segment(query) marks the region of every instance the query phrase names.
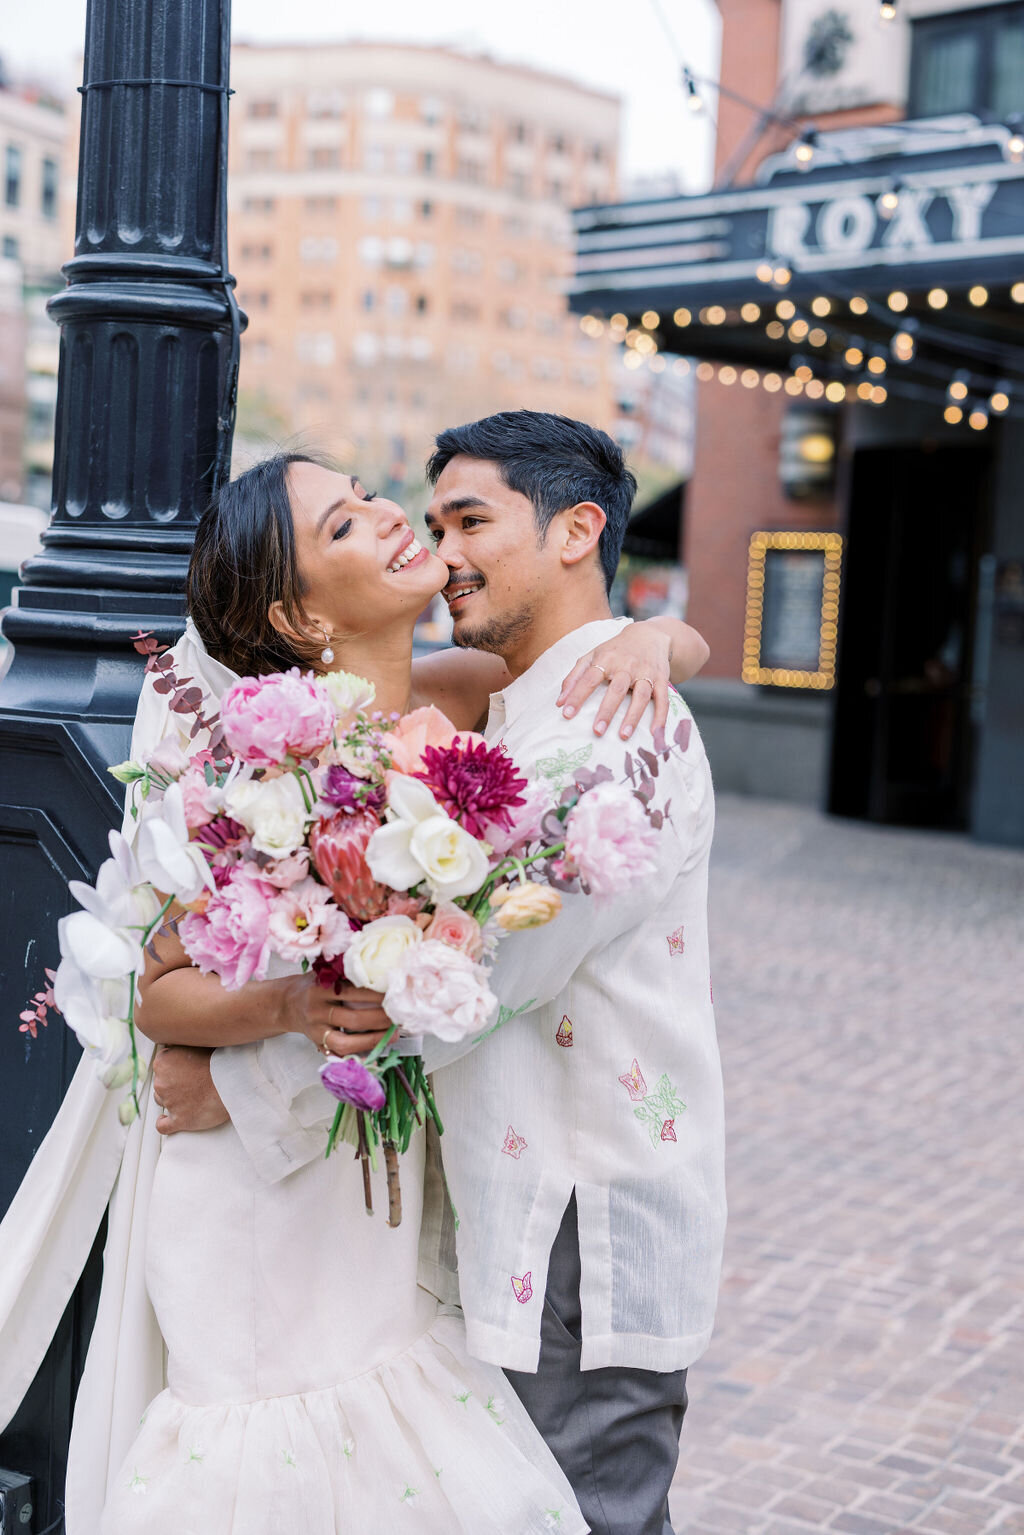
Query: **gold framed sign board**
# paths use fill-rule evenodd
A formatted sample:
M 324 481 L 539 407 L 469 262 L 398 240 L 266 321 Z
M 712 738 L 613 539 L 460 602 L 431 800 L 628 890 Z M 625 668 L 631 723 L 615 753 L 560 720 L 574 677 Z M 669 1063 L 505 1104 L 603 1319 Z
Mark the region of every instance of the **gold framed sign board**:
M 834 685 L 843 538 L 837 533 L 763 531 L 752 534 L 749 549 L 742 679 L 750 684 L 826 690 Z

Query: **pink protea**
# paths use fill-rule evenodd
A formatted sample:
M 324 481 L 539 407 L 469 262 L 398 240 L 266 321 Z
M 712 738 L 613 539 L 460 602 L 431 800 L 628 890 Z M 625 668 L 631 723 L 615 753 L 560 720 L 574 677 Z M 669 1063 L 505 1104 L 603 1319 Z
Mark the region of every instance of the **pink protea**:
M 626 788 L 610 783 L 602 783 L 583 794 L 567 818 L 565 833 L 567 871 L 576 872 L 590 893 L 596 895 L 619 894 L 656 873 L 656 853 L 659 833 L 655 830 L 637 797 Z
M 296 666 L 287 672 L 256 678 L 243 678 L 225 694 L 220 707 L 221 721 L 226 740 L 234 753 L 250 764 L 265 768 L 280 766 L 288 760 L 301 761 L 310 758 L 333 738 L 335 719 L 334 709 L 326 691 L 312 675 L 303 675 Z
M 340 811 L 317 822 L 310 833 L 310 845 L 317 872 L 330 890 L 336 903 L 347 916 L 361 923 L 372 921 L 387 912 L 389 892 L 387 887 L 374 881 L 365 859 L 366 846 L 380 825 L 379 817 L 367 808 L 348 811 Z
M 187 955 L 202 973 L 216 973 L 227 991 L 237 989 L 252 979 L 262 980 L 266 977 L 271 951 L 269 928 L 272 901 L 278 892 L 241 865 L 234 877 L 210 899 L 202 913 L 190 912 L 180 923 L 179 934 Z
M 425 782 L 446 812 L 474 837 L 484 837 L 488 823 L 507 831 L 512 825 L 512 809 L 525 803 L 522 793 L 528 781 L 520 775 L 503 747 L 489 747 L 479 736 L 465 743 L 459 737 L 448 747 L 440 748 L 429 746 L 423 751 L 423 770 L 413 775 Z

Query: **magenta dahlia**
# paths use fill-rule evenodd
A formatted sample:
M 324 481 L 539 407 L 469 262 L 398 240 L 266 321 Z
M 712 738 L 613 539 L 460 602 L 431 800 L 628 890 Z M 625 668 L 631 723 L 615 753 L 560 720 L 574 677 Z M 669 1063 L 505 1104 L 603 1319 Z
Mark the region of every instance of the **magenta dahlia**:
M 443 808 L 473 836 L 484 837 L 489 823 L 508 830 L 511 824 L 511 809 L 524 803 L 522 792 L 527 784 L 502 746 L 491 748 L 484 741 L 461 743 L 457 736 L 451 746 L 444 748 L 426 746 L 423 752 L 423 770 L 415 775 L 428 785 Z

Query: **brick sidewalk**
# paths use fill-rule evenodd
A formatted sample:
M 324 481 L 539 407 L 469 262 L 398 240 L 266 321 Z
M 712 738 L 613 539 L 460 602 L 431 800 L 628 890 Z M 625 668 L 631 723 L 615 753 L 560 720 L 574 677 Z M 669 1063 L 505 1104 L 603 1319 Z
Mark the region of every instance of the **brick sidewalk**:
M 874 829 L 778 804 L 723 798 L 712 868 L 712 959 L 728 1108 L 730 1223 L 717 1332 L 707 1356 L 694 1367 L 672 1509 L 678 1534 L 795 1535 L 813 1528 L 867 1535 L 913 1530 L 939 1535 L 1024 1534 L 1024 1114 L 1019 1103 L 1024 1039 L 1024 855 L 947 837 Z

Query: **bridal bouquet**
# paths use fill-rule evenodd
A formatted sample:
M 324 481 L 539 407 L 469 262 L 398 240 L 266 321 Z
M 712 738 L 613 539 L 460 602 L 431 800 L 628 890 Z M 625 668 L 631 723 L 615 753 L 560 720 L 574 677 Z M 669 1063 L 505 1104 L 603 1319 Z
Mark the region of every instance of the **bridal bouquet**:
M 22 1014 L 22 1028 L 33 1034 L 54 1005 L 77 1035 L 108 1087 L 130 1086 L 119 1113 L 126 1124 L 139 1112 L 138 1087 L 144 1071 L 135 1025 L 138 985 L 155 936 L 171 925 L 193 963 L 231 990 L 267 977 L 273 962 L 315 973 L 321 984 L 340 991 L 344 981 L 383 993 L 383 1009 L 394 1025 L 367 1057 L 330 1057 L 321 1068 L 321 1081 L 338 1104 L 326 1149 L 350 1140 L 362 1162 L 367 1206 L 371 1210 L 369 1167 L 380 1145 L 387 1165 L 391 1225 L 400 1219 L 398 1160 L 419 1124 L 438 1117 L 419 1050 L 423 1034 L 451 1043 L 484 1035 L 498 1009 L 487 975 L 502 934 L 544 924 L 558 916 L 562 889 L 616 895 L 651 875 L 662 812 L 650 809 L 659 755 L 643 752 L 644 767 L 627 758 L 628 785 L 615 783 L 608 769 L 581 773 L 556 805 L 546 787 L 530 785 L 504 749 L 456 728 L 432 706 L 386 717 L 373 709 L 374 687 L 354 674 L 283 673 L 239 680 L 221 699 L 219 715 L 206 713 L 208 701 L 149 634 L 135 640 L 170 710 L 192 724 L 141 762 L 129 761 L 109 769 L 129 789 L 137 828 L 131 842 L 115 831 L 94 888 L 74 881 L 69 889 L 83 908 L 59 922 L 61 962 L 51 985 Z

